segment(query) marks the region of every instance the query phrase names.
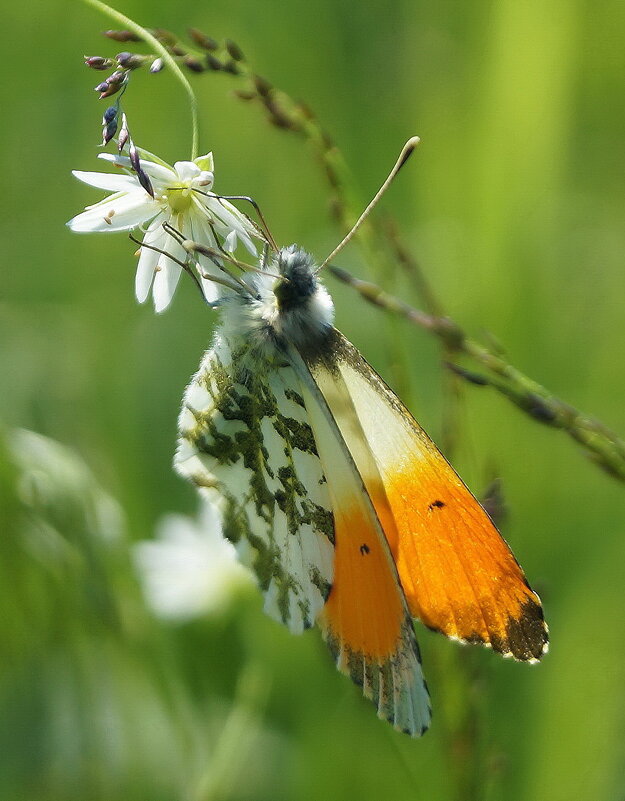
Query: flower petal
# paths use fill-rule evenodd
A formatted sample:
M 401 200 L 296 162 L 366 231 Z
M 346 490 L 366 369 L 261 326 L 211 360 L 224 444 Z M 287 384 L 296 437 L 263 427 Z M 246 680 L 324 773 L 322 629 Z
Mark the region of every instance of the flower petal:
M 220 293 L 218 284 L 203 275 L 210 275 L 218 273 L 218 268 L 205 256 L 197 254 L 198 261 L 200 268 L 196 270 L 198 274 L 203 293 L 206 299 L 209 303 L 213 303 L 218 298 Z M 192 239 L 195 241 L 208 247 L 216 247 L 215 239 L 205 219 L 196 214 L 191 217 L 192 233 Z
M 202 172 L 196 163 L 189 161 L 177 161 L 174 165 L 175 172 L 181 181 L 188 181 L 194 179 Z
M 193 180 L 193 186 L 198 187 L 202 187 L 203 191 L 208 191 L 213 184 L 214 180 L 214 173 L 207 171 L 201 171 L 197 177 Z
M 256 247 L 247 232 L 243 231 L 244 232 L 239 232 L 239 237 L 250 254 L 254 257 L 258 257 L 258 252 Z
M 159 268 L 155 275 L 153 289 L 154 306 L 156 313 L 160 313 L 166 310 L 170 304 L 174 294 L 182 270 L 180 266 L 169 259 L 165 257 L 161 257 L 161 262 L 158 266 Z
M 195 159 L 194 162 L 199 168 L 201 171 L 205 171 L 214 172 L 214 161 L 213 154 L 214 153 L 210 152 L 206 154 Z
M 132 166 L 129 157 L 116 154 L 106 153 L 99 153 L 97 157 L 114 165 L 114 166 L 130 170 L 132 169 Z
M 153 218 L 159 212 L 159 206 L 142 191 L 111 198 L 110 206 L 106 205 L 106 200 L 76 216 L 67 223 L 71 230 L 78 233 L 91 232 L 109 232 L 129 230 Z
M 149 294 L 155 272 L 156 267 L 161 254 L 146 247 L 141 247 L 140 254 L 135 280 L 135 292 L 137 300 L 141 303 L 145 302 Z M 161 213 L 155 219 L 146 233 L 143 240 L 144 245 L 150 245 L 163 249 L 167 239 L 167 234 L 163 229 L 161 224 L 165 217 L 165 213 Z
M 154 278 L 153 291 L 154 306 L 157 313 L 164 311 L 170 304 L 179 280 L 182 269 L 179 265 L 166 256 L 160 255 L 158 260 L 157 271 Z M 179 243 L 174 240 L 171 236 L 167 235 L 163 249 L 182 261 L 186 258 L 186 252 Z
M 117 192 L 102 199 L 92 204 L 85 206 L 85 210 L 98 209 L 105 214 L 110 207 L 122 198 L 128 196 L 129 192 L 124 191 L 122 192 Z
M 131 176 L 127 175 L 72 170 L 72 173 L 77 179 L 91 186 L 108 191 L 115 192 L 127 192 L 137 188 L 137 180 Z
M 236 230 L 231 230 L 225 238 L 223 247 L 227 252 L 232 253 L 236 250 L 238 242 L 237 241 L 238 238 Z
M 161 165 L 147 160 L 141 159 L 141 167 L 152 179 L 163 184 L 168 184 L 177 180 L 176 172 L 170 167 Z M 98 157 L 111 163 L 118 167 L 122 167 L 126 169 L 133 169 L 129 158 L 125 156 L 121 156 L 107 153 L 101 153 Z
M 147 161 L 151 162 L 155 164 L 163 166 L 169 169 L 172 169 L 170 165 L 165 161 L 158 156 L 144 148 L 136 146 L 138 152 L 141 159 Z
M 250 236 L 253 232 L 253 228 L 238 209 L 228 202 L 224 200 L 218 200 L 210 197 L 202 197 L 198 199 L 199 203 L 206 206 L 210 211 L 216 217 L 226 225 L 228 229 L 236 231 L 241 241 L 252 256 L 257 256 L 257 250 Z
M 202 507 L 197 518 L 192 519 L 179 515 L 167 515 L 158 522 L 155 539 L 142 541 L 133 546 L 133 557 L 147 604 L 155 614 L 167 619 L 181 621 L 205 614 L 219 614 L 243 587 L 254 585 L 251 573 L 238 562 L 234 546 L 221 535 L 221 515 L 212 504 L 210 508 Z

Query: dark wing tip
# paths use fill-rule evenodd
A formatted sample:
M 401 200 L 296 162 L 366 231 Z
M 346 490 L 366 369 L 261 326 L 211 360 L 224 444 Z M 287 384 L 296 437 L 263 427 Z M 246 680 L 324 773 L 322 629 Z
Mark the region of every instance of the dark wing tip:
M 518 616 L 509 617 L 506 623 L 505 636 L 492 635 L 491 642 L 493 649 L 501 653 L 505 656 L 512 656 L 515 660 L 533 663 L 539 661 L 548 650 L 549 640 L 548 630 L 540 603 L 529 597 L 520 608 Z

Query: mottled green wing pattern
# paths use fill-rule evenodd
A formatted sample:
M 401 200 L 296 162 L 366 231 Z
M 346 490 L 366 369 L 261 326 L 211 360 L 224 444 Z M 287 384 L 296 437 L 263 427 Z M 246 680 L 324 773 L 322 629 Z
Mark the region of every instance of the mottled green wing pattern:
M 236 546 L 240 560 L 254 572 L 265 599 L 265 612 L 297 633 L 313 625 L 329 594 L 333 577 L 334 525 L 326 482 L 296 374 L 286 359 L 274 353 L 268 356 L 237 338 L 235 348 L 222 332 L 215 339 L 214 347 L 206 353 L 199 370 L 186 390 L 179 422 L 180 439 L 175 459 L 176 470 L 222 507 L 225 534 Z

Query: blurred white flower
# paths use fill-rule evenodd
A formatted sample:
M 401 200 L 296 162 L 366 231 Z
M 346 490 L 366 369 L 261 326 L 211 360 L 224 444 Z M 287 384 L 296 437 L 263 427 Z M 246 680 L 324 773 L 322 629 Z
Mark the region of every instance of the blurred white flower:
M 167 515 L 158 523 L 155 540 L 138 542 L 134 547 L 133 555 L 147 605 L 158 616 L 166 619 L 182 621 L 206 614 L 216 614 L 224 610 L 242 587 L 253 585 L 254 581 L 251 573 L 238 562 L 234 546 L 223 537 L 219 512 L 210 503 L 204 502 L 197 520 L 181 515 Z
M 146 151 L 134 148 L 134 160 L 126 156 L 101 153 L 99 157 L 111 163 L 119 170 L 118 174 L 72 171 L 75 177 L 90 185 L 113 193 L 76 216 L 67 223 L 72 231 L 81 233 L 126 231 L 142 225 L 144 233 L 143 243 L 166 252 L 184 262 L 187 253 L 163 228 L 163 223 L 167 222 L 185 237 L 210 248 L 217 248 L 217 236 L 222 247 L 232 253 L 239 240 L 255 257 L 257 253 L 252 237 L 259 235 L 249 219 L 233 205 L 210 191 L 214 178 L 212 152 L 191 161 L 178 161 L 173 167 Z M 165 255 L 149 248 L 141 247 L 135 283 L 136 296 L 140 303 L 146 300 L 152 287 L 155 310 L 161 312 L 170 304 L 181 273 L 181 266 Z M 200 282 L 208 302 L 214 301 L 218 295 L 217 285 L 200 274 Z M 218 270 L 206 255 L 197 257 L 203 274 L 216 274 Z

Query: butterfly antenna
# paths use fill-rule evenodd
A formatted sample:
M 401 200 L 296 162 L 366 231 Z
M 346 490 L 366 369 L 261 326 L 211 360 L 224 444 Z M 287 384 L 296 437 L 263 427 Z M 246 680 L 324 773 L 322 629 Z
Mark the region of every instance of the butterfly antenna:
M 359 228 L 366 219 L 382 197 L 400 170 L 409 158 L 420 141 L 419 136 L 412 136 L 405 144 L 394 166 L 386 179 L 378 191 L 362 213 L 352 228 L 344 238 L 322 263 L 319 267 L 316 272 L 318 272 L 326 266 L 351 240 Z

